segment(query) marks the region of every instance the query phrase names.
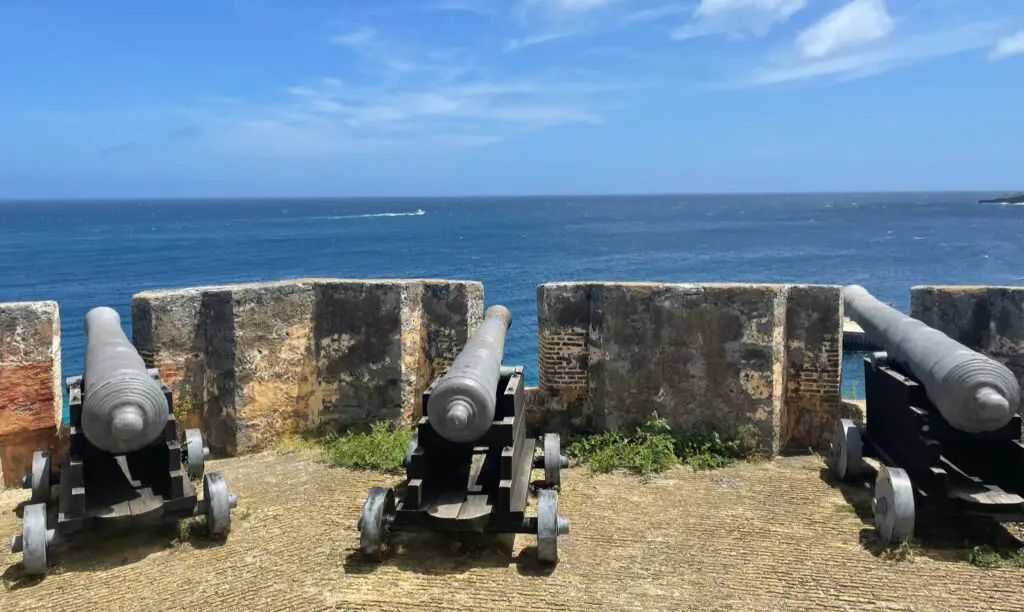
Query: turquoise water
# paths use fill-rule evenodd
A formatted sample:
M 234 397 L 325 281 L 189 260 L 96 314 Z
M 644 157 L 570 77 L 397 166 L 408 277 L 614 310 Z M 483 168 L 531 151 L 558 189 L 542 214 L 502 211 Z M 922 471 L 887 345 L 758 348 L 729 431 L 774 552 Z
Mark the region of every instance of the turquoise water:
M 83 360 L 82 318 L 89 308 L 104 304 L 118 309 L 130 334 L 130 296 L 139 290 L 315 276 L 364 278 L 429 277 L 482 280 L 488 302 L 508 305 L 516 317 L 508 338 L 506 361 L 526 364 L 529 384 L 536 383 L 536 286 L 543 282 L 569 280 L 724 281 L 863 284 L 882 300 L 906 311 L 912 284 L 1019 284 L 1024 271 L 1024 207 L 976 204 L 985 194 L 947 193 L 883 194 L 721 195 L 415 199 L 0 202 L 0 301 L 57 300 L 61 307 L 64 376 L 80 373 Z M 853 393 L 863 375 L 860 356 L 844 358 L 844 392 Z

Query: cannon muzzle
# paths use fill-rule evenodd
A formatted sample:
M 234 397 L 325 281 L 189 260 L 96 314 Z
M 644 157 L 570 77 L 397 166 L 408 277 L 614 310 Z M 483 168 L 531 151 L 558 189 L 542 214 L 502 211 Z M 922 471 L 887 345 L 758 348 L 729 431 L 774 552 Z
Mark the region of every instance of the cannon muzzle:
M 97 307 L 86 313 L 84 326 L 87 339 L 85 366 L 83 377 L 83 401 L 81 422 L 84 435 L 97 448 L 116 454 L 123 454 L 137 450 L 149 444 L 163 432 L 168 420 L 168 404 L 160 385 L 150 376 L 143 360 L 122 329 L 119 314 L 109 307 Z
M 908 370 L 924 387 L 929 399 L 952 426 L 968 434 L 995 430 L 1005 426 L 1018 411 L 1021 397 L 1019 382 L 1008 368 L 992 359 L 968 348 L 944 334 L 914 319 L 879 301 L 859 285 L 849 285 L 843 289 L 845 313 L 863 328 L 870 339 L 885 349 L 890 359 Z
M 431 425 L 441 436 L 450 441 L 462 443 L 474 441 L 486 433 L 494 419 L 497 393 L 506 334 L 513 317 L 505 306 L 495 305 L 487 309 L 483 323 L 455 359 L 447 372 L 431 393 L 428 401 L 427 410 Z

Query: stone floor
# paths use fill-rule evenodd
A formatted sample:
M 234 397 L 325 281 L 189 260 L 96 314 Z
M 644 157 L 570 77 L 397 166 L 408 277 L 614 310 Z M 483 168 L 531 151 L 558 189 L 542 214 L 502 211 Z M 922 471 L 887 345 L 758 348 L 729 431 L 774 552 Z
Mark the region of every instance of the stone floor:
M 960 535 L 926 535 L 910 562 L 881 560 L 866 549 L 871 536 L 868 489 L 835 488 L 822 479 L 822 463 L 818 457 L 790 458 L 699 473 L 680 467 L 645 484 L 629 475 L 593 475 L 576 467 L 565 474 L 559 510 L 570 518 L 571 533 L 560 540 L 561 563 L 552 571 L 535 563 L 534 536 L 453 541 L 436 536 L 396 537 L 394 549 L 380 566 L 364 563 L 358 553 L 356 519 L 368 487 L 398 481 L 395 476 L 326 468 L 313 454 L 264 454 L 213 462 L 209 469 L 223 469 L 239 500 L 229 538 L 218 545 L 206 541 L 200 522 L 177 543 L 172 530 L 80 541 L 76 547 L 65 544 L 53 551 L 50 575 L 42 580 L 22 577 L 19 556 L 0 549 L 3 588 L 0 592 L 0 610 L 549 610 L 1024 610 L 1024 569 L 981 569 L 968 564 Z M 0 492 L 0 542 L 21 530 L 15 510 L 27 496 L 23 490 Z

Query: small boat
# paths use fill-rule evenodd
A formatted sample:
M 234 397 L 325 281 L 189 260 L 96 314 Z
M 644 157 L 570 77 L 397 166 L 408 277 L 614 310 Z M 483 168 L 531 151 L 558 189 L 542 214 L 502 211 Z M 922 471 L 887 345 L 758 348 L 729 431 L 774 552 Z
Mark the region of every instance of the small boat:
M 1019 193 L 1003 195 L 993 198 L 979 200 L 979 203 L 996 203 L 1013 204 L 1024 203 L 1024 192 L 1019 192 Z

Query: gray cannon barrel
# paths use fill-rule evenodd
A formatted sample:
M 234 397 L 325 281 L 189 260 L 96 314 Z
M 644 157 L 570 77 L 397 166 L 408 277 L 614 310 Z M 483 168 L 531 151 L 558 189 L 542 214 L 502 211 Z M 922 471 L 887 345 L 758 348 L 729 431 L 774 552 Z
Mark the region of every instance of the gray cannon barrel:
M 912 318 L 877 300 L 861 286 L 849 285 L 843 291 L 846 314 L 860 325 L 874 342 L 884 347 L 890 359 L 908 370 L 923 385 L 930 400 L 951 425 L 964 432 L 973 433 L 995 430 L 1007 424 L 1018 410 L 1021 396 L 1019 382 L 1009 369 L 988 357 L 968 348 L 944 334 Z
M 487 309 L 483 323 L 456 358 L 447 372 L 431 393 L 427 407 L 428 416 L 433 427 L 442 437 L 453 442 L 471 442 L 481 437 L 490 427 L 495 415 L 496 393 L 499 381 L 506 333 L 511 323 L 512 315 L 505 306 L 495 305 Z
M 109 307 L 97 307 L 87 312 L 84 324 L 87 340 L 83 385 L 84 399 L 81 422 L 84 435 L 97 448 L 116 454 L 123 454 L 142 448 L 158 437 L 165 428 L 168 418 L 168 404 L 159 384 L 149 375 L 143 360 L 122 329 L 119 314 Z

